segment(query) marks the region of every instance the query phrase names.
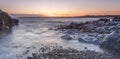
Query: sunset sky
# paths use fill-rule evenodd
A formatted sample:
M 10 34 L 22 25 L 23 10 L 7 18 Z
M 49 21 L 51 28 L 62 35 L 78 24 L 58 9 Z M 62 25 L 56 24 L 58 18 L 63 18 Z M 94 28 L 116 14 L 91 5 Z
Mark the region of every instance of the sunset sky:
M 5 10 L 7 12 L 11 14 L 34 14 L 46 16 L 76 16 L 91 15 L 120 15 L 120 0 L 0 0 L 0 9 Z

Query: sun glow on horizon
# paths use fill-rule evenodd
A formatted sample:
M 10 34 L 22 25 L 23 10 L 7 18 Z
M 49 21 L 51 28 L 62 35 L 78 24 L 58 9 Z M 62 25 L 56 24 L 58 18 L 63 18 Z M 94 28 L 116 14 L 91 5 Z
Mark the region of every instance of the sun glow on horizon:
M 51 17 L 65 17 L 69 16 L 67 17 L 77 16 L 81 16 L 85 14 L 85 12 L 83 11 L 80 12 L 79 10 L 70 10 L 62 9 L 58 8 L 60 9 L 55 8 L 53 9 L 54 8 L 51 9 L 47 10 L 49 9 L 37 10 L 26 10 L 22 11 L 16 10 L 6 10 L 8 13 L 13 14 L 32 14 L 40 16 L 38 15 L 42 16 Z
M 103 0 L 105 1 L 101 0 L 0 0 L 0 8 L 11 14 L 36 14 L 41 16 L 54 17 L 60 17 L 73 16 L 77 16 L 92 15 L 120 15 L 120 6 L 119 8 L 120 2 L 119 4 L 120 0 L 109 0 L 109 3 L 108 0 Z
M 45 11 L 38 13 L 41 14 L 42 14 L 49 17 L 59 17 L 63 16 L 61 17 L 72 16 L 79 16 L 77 15 L 81 16 L 81 12 L 80 14 L 79 11 L 75 12 L 67 10 L 66 11 L 64 10 L 56 10 L 52 11 Z
M 67 10 L 61 9 L 63 10 L 59 9 L 59 10 L 54 9 L 50 10 L 51 9 L 47 10 L 39 10 L 41 11 L 37 10 L 27 10 L 21 11 L 17 10 L 19 11 L 15 10 L 7 10 L 5 11 L 11 14 L 32 14 L 38 16 L 51 17 L 71 17 L 78 16 L 91 15 L 120 15 L 120 11 L 119 10 L 115 11 L 101 11 L 97 12 L 99 11 L 95 12 L 95 10 L 93 13 L 89 13 L 90 11 L 74 10 L 75 11 L 71 10 Z

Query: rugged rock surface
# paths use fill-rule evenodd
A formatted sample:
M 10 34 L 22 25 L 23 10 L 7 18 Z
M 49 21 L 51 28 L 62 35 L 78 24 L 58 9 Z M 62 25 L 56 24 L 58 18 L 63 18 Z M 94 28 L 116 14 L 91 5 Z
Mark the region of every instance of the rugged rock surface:
M 105 41 L 103 41 L 103 44 L 102 42 L 101 47 L 108 48 L 113 49 L 111 50 L 119 51 L 120 53 L 120 30 L 116 30 L 118 31 L 113 31 L 111 34 L 107 35 L 106 39 L 105 37 Z
M 1 10 L 0 11 L 0 30 L 8 29 L 12 27 L 13 26 L 18 24 L 18 20 L 14 19 L 13 19 L 8 15 L 9 14 Z
M 120 23 L 120 17 L 114 17 L 113 21 L 119 21 Z
M 115 29 L 120 29 L 120 24 L 119 20 L 120 22 L 119 16 L 116 20 L 116 16 L 112 21 L 109 19 L 102 19 L 95 21 L 90 21 L 83 23 L 77 23 L 73 22 L 68 25 L 63 25 L 57 26 L 56 30 L 62 30 L 60 29 L 64 30 L 63 29 L 65 30 L 68 29 L 66 30 L 71 29 L 77 29 L 83 32 L 94 33 L 98 33 L 102 34 L 109 33 L 112 31 L 117 30 Z
M 61 25 L 56 28 L 58 30 L 59 30 L 64 34 L 66 35 L 61 38 L 69 40 L 74 39 L 78 39 L 76 40 L 88 43 L 96 44 L 100 44 L 101 47 L 104 47 L 109 48 L 113 50 L 120 51 L 120 17 L 115 17 L 111 20 L 112 19 L 102 19 L 95 21 L 91 21 L 83 23 L 73 23 L 75 22 L 68 24 L 70 25 Z M 70 38 L 73 37 L 75 38 Z
M 60 48 L 55 48 L 46 52 L 47 51 L 45 51 L 41 53 L 42 52 L 32 53 L 32 56 L 31 57 L 27 57 L 27 59 L 119 59 L 120 56 L 113 56 L 112 54 L 104 53 L 97 52 L 93 51 L 85 50 L 87 51 L 81 51 L 71 48 L 66 48 L 58 47 Z M 46 48 L 43 47 L 42 50 L 46 50 Z M 50 49 L 49 46 L 47 49 Z

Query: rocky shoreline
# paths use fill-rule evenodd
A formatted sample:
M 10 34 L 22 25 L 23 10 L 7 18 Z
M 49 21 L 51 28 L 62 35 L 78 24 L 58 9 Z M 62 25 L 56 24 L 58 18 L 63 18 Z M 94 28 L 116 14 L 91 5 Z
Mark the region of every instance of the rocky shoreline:
M 61 46 L 53 49 L 48 48 L 50 47 L 44 47 L 40 48 L 39 52 L 35 53 L 32 53 L 32 56 L 28 56 L 27 59 L 119 59 L 120 57 L 119 55 L 115 55 L 115 56 L 109 53 L 102 53 L 88 50 L 84 51 L 80 51 L 72 48 L 62 48 Z
M 43 47 L 38 50 L 40 51 L 36 53 L 32 53 L 32 56 L 28 56 L 27 59 L 119 59 L 120 57 L 120 50 L 119 52 L 120 48 L 120 21 L 119 17 L 115 17 L 115 18 L 111 20 L 112 19 L 101 19 L 96 21 L 92 21 L 83 23 L 77 23 L 73 22 L 67 25 L 60 25 L 53 27 L 55 28 L 50 28 L 58 31 L 60 32 L 58 33 L 63 33 L 63 36 L 61 36 L 62 39 L 71 40 L 75 40 L 75 39 L 81 42 L 89 43 L 93 44 L 97 44 L 102 48 L 104 48 L 108 51 L 103 52 L 99 52 L 93 51 L 88 50 L 86 46 L 83 51 L 80 51 L 73 48 L 63 48 L 62 46 L 58 47 L 58 46 L 51 49 L 51 47 Z
M 0 30 L 10 29 L 11 28 L 15 25 L 17 25 L 19 21 L 17 19 L 13 19 L 8 15 L 9 14 L 5 12 L 0 9 Z
M 73 22 L 69 24 L 65 25 L 62 25 L 56 26 L 52 29 L 59 31 L 61 33 L 63 33 L 63 36 L 61 36 L 62 39 L 71 40 L 75 39 L 81 42 L 89 43 L 93 44 L 97 44 L 101 46 L 102 47 L 106 48 L 110 48 L 111 50 L 115 50 L 120 52 L 120 17 L 114 17 L 113 19 L 109 19 L 105 18 L 106 19 L 100 19 L 96 21 L 90 21 L 83 23 L 79 23 Z

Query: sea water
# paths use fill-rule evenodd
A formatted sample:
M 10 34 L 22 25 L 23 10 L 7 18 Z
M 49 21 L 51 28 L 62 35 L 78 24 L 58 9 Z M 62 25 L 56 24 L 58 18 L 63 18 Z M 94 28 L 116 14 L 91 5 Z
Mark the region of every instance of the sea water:
M 50 30 L 49 29 L 49 28 L 60 24 L 64 24 L 72 22 L 83 22 L 97 20 L 100 18 L 18 18 L 19 22 L 19 25 L 13 27 L 12 29 L 8 30 L 7 30 L 0 32 L 0 59 L 26 59 L 26 57 L 32 53 L 36 52 L 38 51 L 40 47 L 47 46 L 47 47 L 56 46 L 56 45 L 58 46 L 62 46 L 66 48 L 72 48 L 80 50 L 84 50 L 84 49 L 86 46 L 88 50 L 92 50 L 96 51 L 101 52 L 102 50 L 98 45 L 85 43 L 82 42 L 78 42 L 78 40 L 65 40 L 61 38 L 61 36 L 58 31 Z M 27 51 L 29 50 L 29 52 L 25 52 Z

